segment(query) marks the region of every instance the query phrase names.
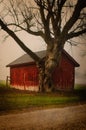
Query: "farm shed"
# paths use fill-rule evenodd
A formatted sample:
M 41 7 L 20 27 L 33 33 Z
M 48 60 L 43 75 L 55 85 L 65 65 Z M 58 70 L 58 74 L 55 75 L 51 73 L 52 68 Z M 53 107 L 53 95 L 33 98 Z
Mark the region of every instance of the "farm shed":
M 11 63 L 6 66 L 9 67 L 10 67 L 10 82 L 11 86 L 12 86 L 18 89 L 34 91 L 38 91 L 39 90 L 38 83 L 39 85 L 38 78 L 38 74 L 39 72 L 37 66 L 36 68 L 36 63 L 34 61 L 29 55 L 25 54 L 24 55 L 20 57 Z M 75 74 L 75 67 L 79 67 L 79 64 L 64 50 L 63 49 L 62 56 L 59 68 L 56 68 L 52 76 L 56 89 L 63 90 L 70 90 L 74 88 Z M 42 58 L 44 58 L 46 53 L 46 51 L 40 51 L 35 53 Z

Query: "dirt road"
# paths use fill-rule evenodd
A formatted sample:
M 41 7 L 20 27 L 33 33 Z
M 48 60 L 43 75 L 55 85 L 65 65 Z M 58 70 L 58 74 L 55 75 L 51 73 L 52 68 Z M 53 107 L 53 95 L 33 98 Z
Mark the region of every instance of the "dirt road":
M 56 108 L 44 110 L 38 110 L 30 112 L 26 111 L 28 112 L 14 114 L 2 115 L 0 117 L 0 130 L 86 130 L 86 104 L 82 105 L 75 106 L 62 108 Z

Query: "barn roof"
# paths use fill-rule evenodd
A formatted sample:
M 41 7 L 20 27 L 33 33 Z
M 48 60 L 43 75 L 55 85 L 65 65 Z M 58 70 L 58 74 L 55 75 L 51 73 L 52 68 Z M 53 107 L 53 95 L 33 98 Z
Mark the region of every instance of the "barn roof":
M 21 65 L 24 64 L 22 65 L 32 63 L 34 62 L 34 59 L 31 58 L 28 54 L 25 54 L 15 60 L 6 66 L 8 67 L 13 66 Z M 41 58 L 45 57 L 46 53 L 46 51 L 41 51 L 37 52 L 34 52 Z
M 17 66 L 22 65 L 26 65 L 27 63 L 27 65 L 31 63 L 34 63 L 34 61 L 28 54 L 24 54 L 24 55 L 18 58 L 6 66 L 6 67 Z M 73 63 L 75 67 L 78 67 L 79 65 L 74 59 L 74 58 L 69 55 L 65 50 L 63 50 L 63 54 Z M 46 52 L 44 49 L 43 51 L 35 52 L 40 58 L 44 58 L 46 54 Z

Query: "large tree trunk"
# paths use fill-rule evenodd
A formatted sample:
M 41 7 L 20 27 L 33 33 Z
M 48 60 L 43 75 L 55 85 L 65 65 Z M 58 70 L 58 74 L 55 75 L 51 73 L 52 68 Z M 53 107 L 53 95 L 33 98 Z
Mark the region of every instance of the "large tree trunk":
M 58 67 L 58 66 L 60 62 L 62 49 L 58 48 L 57 44 L 52 48 L 51 49 L 49 45 L 49 49 L 48 47 L 47 52 L 46 56 L 43 63 L 42 61 L 41 64 L 39 66 L 39 91 L 42 92 L 49 92 L 53 90 L 54 90 L 55 86 L 54 88 L 54 84 L 52 79 L 52 75 L 55 68 Z

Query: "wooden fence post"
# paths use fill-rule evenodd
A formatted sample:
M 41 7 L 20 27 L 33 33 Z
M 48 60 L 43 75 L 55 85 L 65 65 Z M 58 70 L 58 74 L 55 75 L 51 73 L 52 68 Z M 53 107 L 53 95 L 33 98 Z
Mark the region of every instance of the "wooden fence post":
M 7 88 L 10 83 L 10 76 L 7 76 L 6 79 L 6 87 L 7 85 Z

